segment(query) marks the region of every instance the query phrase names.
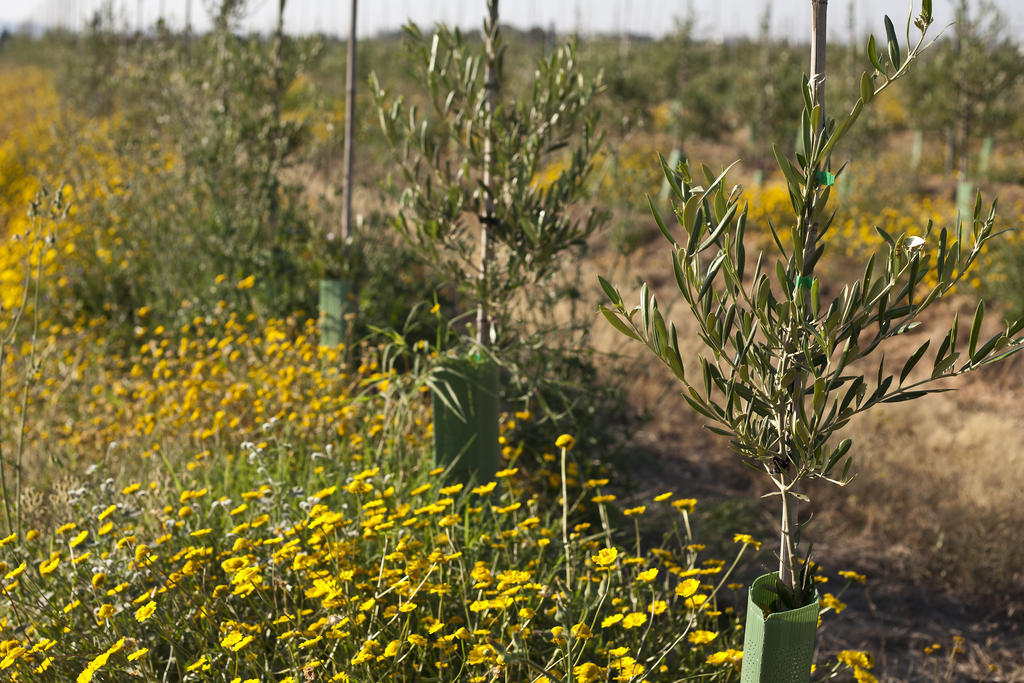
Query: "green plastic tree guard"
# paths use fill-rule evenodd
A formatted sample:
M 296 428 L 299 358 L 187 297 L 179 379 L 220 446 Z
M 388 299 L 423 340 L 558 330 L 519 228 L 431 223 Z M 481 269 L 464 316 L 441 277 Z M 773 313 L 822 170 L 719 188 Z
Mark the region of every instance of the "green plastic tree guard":
M 762 575 L 752 583 L 749 590 L 742 665 L 741 683 L 808 683 L 810 676 L 815 644 L 819 606 L 817 601 L 797 609 L 771 613 L 765 616 L 766 608 L 774 598 L 771 587 L 780 582 L 776 573 Z
M 984 136 L 979 154 L 978 171 L 980 177 L 987 178 L 994 144 L 992 136 Z
M 969 182 L 959 182 L 957 186 L 956 201 L 957 209 L 961 215 L 965 223 L 969 223 L 970 218 L 973 214 L 975 199 L 975 195 L 973 185 Z
M 344 316 L 351 309 L 349 300 L 350 288 L 346 281 L 338 279 L 322 279 L 320 283 L 319 314 L 320 343 L 324 346 L 335 347 L 342 343 L 344 337 L 345 323 Z
M 473 480 L 480 482 L 489 481 L 499 468 L 499 368 L 491 359 L 456 358 L 446 360 L 434 371 L 432 401 L 434 420 L 434 453 L 436 466 L 450 467 L 450 479 L 467 483 Z

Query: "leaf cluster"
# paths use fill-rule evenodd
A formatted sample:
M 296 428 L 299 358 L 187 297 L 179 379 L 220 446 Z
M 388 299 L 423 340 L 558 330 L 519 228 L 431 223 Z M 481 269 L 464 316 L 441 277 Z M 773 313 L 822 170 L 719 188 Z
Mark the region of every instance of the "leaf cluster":
M 486 57 L 458 31 L 440 27 L 428 39 L 414 24 L 406 27 L 406 46 L 417 81 L 426 86 L 428 104 L 422 109 L 388 93 L 374 77 L 371 86 L 375 96 L 381 128 L 396 157 L 399 176 L 388 183 L 402 206 L 394 226 L 430 261 L 439 265 L 460 288 L 467 304 L 482 304 L 492 313 L 499 328 L 508 317 L 507 304 L 521 287 L 542 282 L 559 269 L 558 256 L 568 249 L 578 247 L 605 221 L 603 213 L 595 209 L 579 215 L 569 207 L 585 195 L 601 139 L 590 104 L 601 88 L 601 79 L 584 76 L 577 61 L 575 43 L 566 44 L 537 63 L 531 90 L 517 102 L 498 103 L 492 113 L 487 106 Z M 482 278 L 473 228 L 486 223 L 495 251 Z M 498 34 L 495 46 L 498 84 L 505 50 Z M 488 185 L 483 183 L 483 169 L 489 165 L 491 173 Z M 489 164 L 485 164 L 485 141 L 491 141 Z M 484 208 L 489 198 L 494 213 L 489 219 Z M 540 175 L 551 175 L 550 183 L 537 180 Z

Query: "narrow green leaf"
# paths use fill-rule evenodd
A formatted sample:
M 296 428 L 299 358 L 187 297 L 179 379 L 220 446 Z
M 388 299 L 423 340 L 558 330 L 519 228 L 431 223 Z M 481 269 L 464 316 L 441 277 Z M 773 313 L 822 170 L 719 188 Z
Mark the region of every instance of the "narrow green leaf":
M 709 425 L 703 425 L 704 428 L 713 433 L 726 437 L 734 437 L 735 433 L 727 430 Z
M 808 109 L 804 109 L 801 116 L 801 131 L 802 151 L 805 157 L 810 157 L 812 153 L 812 140 L 813 132 Z
M 804 101 L 804 112 L 810 112 L 813 108 L 813 95 L 810 84 L 808 75 L 804 73 L 801 81 L 802 85 L 802 89 L 801 91 Z
M 674 194 L 681 203 L 685 200 L 681 190 L 678 180 L 676 177 L 675 169 L 671 169 L 663 156 L 659 152 L 658 157 L 667 181 Z
M 705 164 L 701 164 L 701 170 L 703 174 L 708 185 L 708 189 L 706 190 L 705 195 L 710 192 L 717 183 L 714 174 L 710 168 Z
M 783 257 L 788 259 L 788 255 L 776 230 L 771 220 L 767 220 L 773 239 L 775 243 Z
M 640 337 L 621 320 L 615 312 L 602 305 L 598 308 L 610 324 L 623 334 L 637 341 L 643 341 Z
M 845 483 L 849 482 L 848 476 L 852 463 L 852 457 L 846 460 L 840 479 L 842 481 Z
M 870 103 L 874 95 L 874 87 L 872 78 L 866 71 L 862 75 L 860 83 L 860 92 L 861 100 L 866 104 Z
M 734 241 L 735 258 L 735 266 L 738 277 L 742 282 L 745 268 L 745 255 L 744 238 L 747 215 L 746 206 L 739 216 L 737 223 Z
M 828 461 L 823 470 L 823 474 L 827 476 L 842 457 L 848 453 L 852 445 L 852 440 L 848 438 L 841 441 L 833 451 Z
M 892 236 L 885 230 L 879 226 L 875 226 L 876 231 L 886 242 L 891 248 L 895 248 L 895 242 Z
M 706 274 L 697 298 L 700 299 L 709 291 L 713 282 L 727 255 L 725 252 L 721 252 L 711 263 Z
M 653 333 L 651 336 L 656 354 L 660 357 L 665 357 L 669 337 L 664 320 L 657 308 L 652 311 Z
M 945 391 L 949 391 L 949 389 L 933 389 L 929 390 L 922 390 L 901 392 L 883 399 L 880 403 L 897 403 L 916 399 L 932 393 L 939 393 Z
M 783 291 L 787 293 L 791 293 L 793 289 L 792 285 L 787 275 L 785 267 L 781 261 L 776 261 L 776 277 Z
M 969 335 L 969 347 L 968 356 L 972 358 L 975 356 L 977 343 L 980 330 L 984 315 L 984 301 L 979 301 Z
M 714 243 L 729 225 L 738 208 L 738 204 L 733 202 L 725 212 L 721 220 L 714 230 L 704 240 L 697 248 L 697 254 L 703 251 Z
M 680 262 L 680 257 L 683 252 L 680 248 L 673 256 L 672 262 L 673 264 L 673 270 L 677 284 L 677 286 L 689 303 L 691 304 L 688 284 Z
M 862 112 L 865 100 L 858 99 L 849 115 L 843 120 L 822 149 L 821 153 L 821 157 L 826 157 L 845 134 Z
M 775 144 L 772 144 L 772 150 L 778 165 L 786 178 L 789 185 L 798 187 L 802 184 L 802 180 L 797 174 L 790 161 L 783 155 Z
M 607 297 L 615 306 L 620 307 L 623 305 L 623 301 L 620 295 L 614 287 L 614 286 L 601 276 L 598 276 L 599 283 Z
M 933 368 L 932 375 L 933 379 L 943 375 L 947 370 L 951 368 L 960 357 L 960 353 L 952 353 L 940 360 L 937 360 Z
M 711 373 L 711 365 L 705 358 L 701 357 L 700 361 L 704 386 L 705 397 L 710 401 L 713 383 Z
M 814 415 L 820 417 L 824 408 L 827 397 L 827 384 L 825 378 L 819 378 L 815 380 L 813 390 L 813 399 L 812 404 Z
M 715 420 L 717 419 L 715 415 L 711 413 L 709 408 L 707 408 L 703 402 L 699 402 L 694 398 L 684 392 L 683 397 L 691 407 L 700 414 L 710 419 Z
M 720 187 L 719 190 L 714 194 L 713 201 L 713 205 L 716 217 L 720 219 L 724 216 L 727 209 L 726 200 L 724 196 L 724 193 Z
M 888 51 L 889 57 L 895 69 L 899 69 L 902 63 L 899 45 L 894 26 L 890 18 L 886 14 L 884 21 L 888 44 Z
M 650 208 L 660 230 L 665 237 L 671 244 L 675 245 L 677 244 L 674 238 L 669 231 L 664 222 L 658 210 L 655 206 L 649 194 L 647 198 Z
M 902 369 L 899 378 L 900 385 L 902 384 L 906 378 L 919 361 L 926 351 L 929 346 L 931 340 L 926 340 L 924 344 L 907 360 Z
M 879 73 L 885 74 L 878 56 L 876 48 L 876 42 L 873 34 L 869 36 L 867 47 L 867 55 L 871 63 Z
M 979 348 L 976 353 L 971 354 L 969 361 L 973 364 L 979 363 L 985 359 L 992 351 L 1001 349 L 1010 341 L 1005 334 L 1001 333 L 992 337 Z
M 670 341 L 668 357 L 670 366 L 678 378 L 685 382 L 685 370 L 679 349 L 677 332 L 674 323 L 670 323 L 669 330 Z

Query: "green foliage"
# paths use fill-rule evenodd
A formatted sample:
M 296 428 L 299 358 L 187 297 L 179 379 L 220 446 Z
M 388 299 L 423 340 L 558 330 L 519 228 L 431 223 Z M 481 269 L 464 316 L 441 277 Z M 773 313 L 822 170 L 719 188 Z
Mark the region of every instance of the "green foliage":
M 957 5 L 955 22 L 943 40 L 936 42 L 933 54 L 906 83 L 902 95 L 908 109 L 914 111 L 914 125 L 949 142 L 948 167 L 974 176 L 975 169 L 969 165 L 973 144 L 983 135 L 1002 135 L 1010 131 L 1019 132 L 1014 126 L 1024 93 L 1024 59 L 1008 29 L 1006 18 L 996 5 L 986 0 L 971 3 L 961 0 Z
M 675 216 L 684 233 L 677 239 L 652 203 L 653 215 L 671 248 L 674 279 L 695 321 L 706 350 L 694 362 L 681 356 L 675 325 L 666 322 L 645 282 L 637 306 L 628 310 L 619 292 L 603 278 L 600 282 L 611 304 L 600 311 L 621 333 L 646 345 L 684 385 L 683 400 L 711 423 L 707 428 L 730 439 L 731 447 L 750 464 L 770 475 L 783 504 L 783 556 L 793 557 L 792 547 L 799 543 L 799 528 L 786 534 L 789 497 L 806 498 L 797 488 L 803 480 L 821 478 L 843 486 L 851 479 L 850 439 L 833 445 L 833 436 L 858 414 L 885 403 L 911 400 L 943 389 L 933 384 L 1005 358 L 1024 348 L 1024 319 L 1011 323 L 1003 331 L 982 342 L 980 332 L 985 307 L 980 303 L 963 349 L 956 316 L 941 343 L 926 374 L 912 374 L 931 345 L 926 342 L 905 361 L 897 377 L 881 359 L 872 378 L 855 369 L 887 342 L 918 326 L 917 318 L 966 276 L 984 247 L 994 238 L 995 208 L 983 215 L 980 194 L 973 215 L 934 235 L 930 224 L 923 235 L 890 235 L 878 227 L 888 251 L 879 259 L 872 255 L 858 280 L 841 285 L 815 275 L 834 216 L 828 204 L 836 175 L 828 171 L 830 154 L 867 104 L 899 76 L 920 53 L 931 14 L 927 5 L 918 21 L 921 37 L 905 56 L 887 18 L 887 58 L 879 56 L 873 36 L 867 52 L 876 73 L 862 76 L 860 95 L 849 115 L 822 123 L 822 108 L 813 102 L 810 86 L 803 87 L 802 146 L 794 162 L 777 148 L 772 148 L 788 185 L 795 225 L 786 235 L 772 227 L 776 253 L 759 253 L 751 270 L 744 244 L 747 211 L 739 187 L 726 191 L 726 171 L 716 177 L 706 166 L 696 178 L 686 162 L 665 171 L 677 200 Z M 828 302 L 826 292 L 836 292 Z
M 563 252 L 580 247 L 603 222 L 603 215 L 594 209 L 581 218 L 570 207 L 584 196 L 600 139 L 589 106 L 601 84 L 581 75 L 572 43 L 537 63 L 532 88 L 515 103 L 500 104 L 492 114 L 487 111 L 483 59 L 459 32 L 440 28 L 429 40 L 414 25 L 406 29 L 406 45 L 416 77 L 426 86 L 429 101 L 425 111 L 406 105 L 403 97 L 391 98 L 375 78 L 373 84 L 381 125 L 388 142 L 396 152 L 400 175 L 390 186 L 402 205 L 395 227 L 457 287 L 467 309 L 483 305 L 494 325 L 499 346 L 513 342 L 511 304 L 524 287 L 531 287 L 531 295 L 561 269 Z M 471 229 L 487 221 L 492 253 L 483 270 L 477 255 L 479 248 Z M 492 142 L 489 187 L 482 184 L 487 139 Z M 538 182 L 537 177 L 555 161 L 562 164 L 549 182 Z M 500 40 L 496 46 L 499 84 L 504 52 Z M 493 202 L 493 219 L 485 218 L 485 203 Z
M 108 181 L 123 188 L 100 199 L 81 197 L 79 208 L 91 223 L 112 234 L 109 257 L 95 259 L 72 284 L 78 311 L 90 317 L 100 313 L 131 323 L 136 309 L 147 305 L 159 320 L 176 324 L 219 307 L 222 294 L 215 285 L 224 278 L 234 283 L 252 277 L 252 287 L 243 287 L 225 304 L 238 311 L 254 306 L 264 316 L 282 316 L 296 311 L 312 313 L 315 306 L 313 282 L 324 264 L 313 244 L 313 214 L 298 175 L 313 147 L 307 125 L 286 110 L 289 89 L 318 56 L 318 43 L 238 36 L 232 19 L 237 12 L 226 4 L 214 32 L 193 41 L 187 53 L 178 38 L 159 26 L 155 36 L 129 42 L 97 22 L 86 43 L 86 57 L 65 80 L 65 93 L 72 104 L 82 97 L 82 86 L 94 83 L 108 104 L 94 114 L 115 113 L 110 122 L 85 119 L 72 125 L 88 134 L 98 126 L 113 126 L 109 147 L 99 154 L 116 162 L 119 175 Z M 96 169 L 86 164 L 74 185 L 85 186 Z

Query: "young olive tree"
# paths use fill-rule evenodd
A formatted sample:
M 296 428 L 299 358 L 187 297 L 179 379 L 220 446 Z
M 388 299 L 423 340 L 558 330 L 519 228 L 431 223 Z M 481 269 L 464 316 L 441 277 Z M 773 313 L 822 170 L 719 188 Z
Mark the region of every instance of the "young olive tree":
M 684 161 L 677 169 L 663 168 L 676 197 L 675 217 L 685 233 L 677 239 L 652 202 L 654 218 L 671 247 L 674 278 L 692 314 L 705 349 L 693 362 L 680 354 L 675 324 L 666 321 L 645 282 L 641 288 L 639 305 L 627 309 L 619 290 L 602 278 L 600 282 L 610 302 L 600 312 L 623 334 L 646 345 L 683 382 L 683 399 L 709 423 L 707 428 L 730 439 L 731 447 L 751 466 L 767 474 L 781 503 L 779 578 L 787 589 L 780 605 L 797 608 L 813 600 L 814 588 L 808 571 L 793 559 L 799 557 L 800 523 L 795 513 L 796 500 L 808 500 L 800 486 L 810 479 L 823 479 L 841 486 L 851 481 L 851 439 L 835 443 L 833 437 L 857 415 L 882 404 L 915 399 L 944 389 L 934 383 L 1006 358 L 1024 348 L 1024 320 L 1016 320 L 986 341 L 979 338 L 985 307 L 979 302 L 964 345 L 957 316 L 935 344 L 927 340 L 892 373 L 883 356 L 869 375 L 862 370 L 871 355 L 921 323 L 917 319 L 968 274 L 982 249 L 995 237 L 995 204 L 984 214 L 979 194 L 972 215 L 960 218 L 954 229 L 923 227 L 920 235 L 889 233 L 877 227 L 887 246 L 884 256 L 872 255 L 857 280 L 842 285 L 814 272 L 826 249 L 835 212 L 829 203 L 835 179 L 843 170 L 830 171 L 830 156 L 868 103 L 904 73 L 925 47 L 925 35 L 932 22 L 931 2 L 926 0 L 914 23 L 920 35 L 912 44 L 908 19 L 904 54 L 891 21 L 886 17 L 887 55 L 878 55 L 873 36 L 866 47 L 874 71 L 861 77 L 859 99 L 845 118 L 823 122 L 822 106 L 814 103 L 813 82 L 803 85 L 802 148 L 793 160 L 776 148 L 772 149 L 788 186 L 794 218 L 788 229 L 771 228 L 775 249 L 757 254 L 752 268 L 743 244 L 748 212 L 739 187 L 726 191 L 726 171 L 717 176 L 704 167 L 698 179 Z M 933 348 L 931 369 L 914 371 Z M 822 301 L 824 291 L 837 293 L 831 301 Z
M 581 246 L 604 221 L 601 212 L 575 213 L 570 207 L 585 195 L 601 138 L 595 131 L 596 119 L 590 105 L 600 87 L 600 78 L 590 79 L 581 74 L 574 44 L 567 44 L 537 64 L 531 88 L 515 102 L 503 102 L 498 99 L 505 49 L 497 24 L 497 0 L 490 0 L 482 51 L 458 31 L 440 27 L 428 38 L 413 24 L 406 28 L 406 43 L 414 71 L 426 88 L 426 107 L 408 106 L 402 97 L 393 98 L 372 79 L 381 126 L 398 164 L 398 178 L 391 181 L 401 204 L 395 224 L 400 233 L 457 286 L 465 313 L 477 312 L 474 335 L 479 345 L 504 347 L 517 342 L 510 330 L 516 296 L 549 279 L 559 268 L 564 251 Z M 541 183 L 536 179 L 554 168 L 558 171 Z

